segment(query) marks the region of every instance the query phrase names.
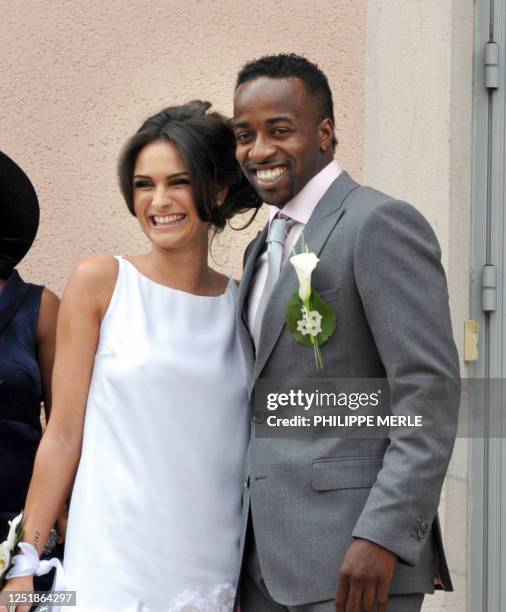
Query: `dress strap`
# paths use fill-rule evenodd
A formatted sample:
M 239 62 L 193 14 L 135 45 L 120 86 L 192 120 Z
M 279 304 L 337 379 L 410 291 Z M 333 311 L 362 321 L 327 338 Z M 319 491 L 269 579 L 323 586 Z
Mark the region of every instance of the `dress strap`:
M 130 264 L 130 263 L 124 256 L 120 255 L 115 255 L 114 258 L 118 261 L 119 265 L 118 274 L 118 278 L 123 275 L 127 276 L 129 272 L 129 268 L 133 267 L 133 264 Z

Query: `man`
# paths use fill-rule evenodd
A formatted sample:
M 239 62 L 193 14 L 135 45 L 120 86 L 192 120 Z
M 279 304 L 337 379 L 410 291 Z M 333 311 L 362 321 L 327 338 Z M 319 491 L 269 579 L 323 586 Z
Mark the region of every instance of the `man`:
M 446 393 L 428 397 L 422 380 L 443 381 L 443 390 L 458 378 L 458 357 L 452 337 L 446 282 L 436 237 L 422 215 L 409 205 L 358 184 L 334 161 L 335 138 L 332 96 L 325 75 L 307 59 L 292 54 L 265 57 L 245 65 L 238 75 L 234 99 L 234 124 L 238 160 L 245 175 L 271 209 L 270 222 L 247 249 L 239 299 L 241 339 L 250 371 L 250 390 L 253 398 L 262 380 L 301 382 L 313 378 L 388 379 L 391 399 L 387 408 L 392 415 L 417 414 L 435 424 L 443 413 L 451 435 L 436 437 L 429 427 L 415 434 L 393 429 L 381 436 L 292 438 L 259 436 L 253 419 L 244 496 L 245 538 L 239 597 L 242 612 L 296 611 L 301 612 L 356 612 L 367 611 L 412 612 L 420 610 L 425 593 L 433 592 L 434 587 L 452 590 L 442 545 L 437 512 L 440 493 L 453 446 L 453 426 L 457 420 L 458 398 Z M 293 245 L 299 253 L 302 231 L 305 244 L 320 258 L 311 285 L 336 313 L 337 329 L 321 348 L 325 369 L 317 371 L 313 349 L 298 343 L 284 323 L 287 305 L 298 284 L 294 269 L 288 261 Z

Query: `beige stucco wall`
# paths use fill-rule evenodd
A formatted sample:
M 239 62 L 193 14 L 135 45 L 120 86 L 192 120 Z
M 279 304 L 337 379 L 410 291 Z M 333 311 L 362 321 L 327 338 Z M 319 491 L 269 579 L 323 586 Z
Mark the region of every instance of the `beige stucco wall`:
M 448 277 L 453 328 L 461 359 L 463 355 L 463 323 L 469 316 L 472 104 L 473 28 L 474 0 L 405 0 L 368 0 L 367 15 L 364 182 L 411 203 L 424 213 L 434 227 L 442 248 L 443 261 Z M 427 598 L 423 609 L 441 612 L 465 612 L 467 599 L 467 478 L 468 452 L 466 440 L 458 440 L 442 495 L 440 510 L 447 555 L 456 592 Z M 462 361 L 462 372 L 465 377 L 467 369 Z
M 243 62 L 266 53 L 288 51 L 303 53 L 320 64 L 329 77 L 335 100 L 339 162 L 358 179 L 414 204 L 429 218 L 440 240 L 449 281 L 454 329 L 461 356 L 463 343 L 463 321 L 469 316 L 470 168 L 473 0 L 319 0 L 309 4 L 303 0 L 256 1 L 230 0 L 123 2 L 117 0 L 49 3 L 38 0 L 29 4 L 11 3 L 2 5 L 0 83 L 0 147 L 28 172 L 40 196 L 42 217 L 38 240 L 21 269 L 28 279 L 46 284 L 61 293 L 71 268 L 79 259 L 98 252 L 133 253 L 145 249 L 145 240 L 120 199 L 115 177 L 115 163 L 120 146 L 145 117 L 165 105 L 199 97 L 212 100 L 221 111 L 230 112 L 234 77 Z M 456 593 L 428 598 L 426 609 L 465 611 L 467 580 L 467 446 L 459 441 L 442 498 L 441 514 Z M 214 257 L 225 271 L 239 277 L 243 249 L 266 215 L 244 233 L 228 232 L 215 242 Z
M 321 65 L 328 76 L 335 96 L 340 162 L 360 179 L 362 169 L 363 139 L 365 0 L 318 0 L 309 4 L 304 0 L 256 1 L 162 0 L 123 2 L 119 0 L 77 2 L 36 0 L 29 3 L 3 3 L 0 44 L 0 120 L 1 148 L 24 168 L 33 181 L 40 197 L 42 218 L 37 243 L 20 269 L 28 279 L 46 284 L 60 293 L 75 262 L 97 252 L 132 253 L 145 249 L 145 240 L 120 199 L 115 177 L 115 163 L 120 146 L 148 115 L 169 104 L 180 103 L 196 97 L 208 99 L 224 112 L 230 112 L 235 74 L 244 62 L 267 53 L 292 51 L 304 54 Z M 224 270 L 238 278 L 241 272 L 242 252 L 264 217 L 248 231 L 221 236 L 212 251 Z

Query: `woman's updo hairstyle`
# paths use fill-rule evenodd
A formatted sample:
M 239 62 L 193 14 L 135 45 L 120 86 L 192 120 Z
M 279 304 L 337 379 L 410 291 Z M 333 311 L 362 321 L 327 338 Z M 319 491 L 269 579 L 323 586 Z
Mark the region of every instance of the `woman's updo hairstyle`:
M 133 197 L 133 180 L 135 164 L 140 151 L 149 144 L 158 140 L 165 140 L 175 145 L 185 164 L 190 178 L 197 212 L 202 221 L 208 221 L 217 230 L 223 229 L 229 219 L 236 214 L 260 207 L 262 202 L 243 174 L 235 157 L 235 136 L 227 120 L 220 114 L 208 111 L 211 106 L 209 102 L 196 100 L 180 106 L 168 107 L 146 120 L 137 132 L 126 143 L 121 153 L 118 164 L 118 177 L 121 191 L 131 214 L 135 216 Z M 216 200 L 216 193 L 227 185 L 229 189 L 225 199 L 219 206 Z

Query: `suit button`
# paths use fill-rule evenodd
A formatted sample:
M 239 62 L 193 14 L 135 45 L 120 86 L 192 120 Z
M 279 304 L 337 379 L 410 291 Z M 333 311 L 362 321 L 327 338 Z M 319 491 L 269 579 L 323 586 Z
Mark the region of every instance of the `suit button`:
M 250 477 L 248 476 L 246 480 L 244 482 L 244 487 L 245 489 L 249 488 L 250 484 Z

